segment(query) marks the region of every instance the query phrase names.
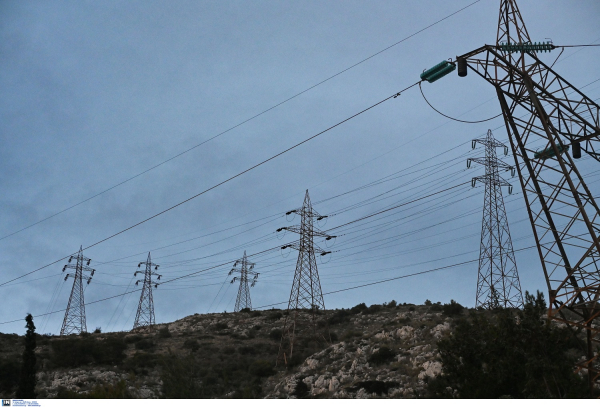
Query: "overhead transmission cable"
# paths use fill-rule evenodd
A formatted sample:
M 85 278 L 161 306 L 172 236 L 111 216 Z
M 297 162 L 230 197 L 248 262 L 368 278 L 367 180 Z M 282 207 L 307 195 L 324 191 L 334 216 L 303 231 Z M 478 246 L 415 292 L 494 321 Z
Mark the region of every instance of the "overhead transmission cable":
M 95 198 L 141 176 L 203 145 L 245 124 L 296 98 L 350 70 L 396 46 L 449 18 L 465 10 L 475 4 L 482 0 L 477 0 L 460 9 L 409 35 L 389 46 L 332 75 L 321 81 L 268 108 L 253 116 L 179 153 L 149 168 L 114 185 L 98 193 L 49 216 L 27 226 L 4 236 L 0 237 L 0 241 L 30 228 L 63 213 Z
M 186 199 L 141 221 L 138 222 L 122 230 L 85 247 L 83 250 L 89 249 L 124 233 L 151 220 L 172 210 L 196 198 L 253 170 L 273 160 L 331 130 L 372 109 L 391 99 L 398 97 L 404 92 L 417 85 L 420 82 L 415 83 L 381 100 L 358 112 L 314 135 L 301 141 L 290 147 L 240 172 L 206 189 L 201 192 Z M 59 262 L 71 256 L 67 255 L 51 263 L 45 265 L 32 271 L 7 281 L 0 283 L 0 287 L 5 285 L 11 282 L 41 270 Z

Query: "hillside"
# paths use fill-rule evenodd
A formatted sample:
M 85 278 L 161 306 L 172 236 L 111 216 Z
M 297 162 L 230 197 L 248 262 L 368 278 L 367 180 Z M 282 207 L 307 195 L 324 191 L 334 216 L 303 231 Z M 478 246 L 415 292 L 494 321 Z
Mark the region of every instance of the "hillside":
M 141 328 L 125 333 L 97 333 L 67 337 L 39 336 L 36 352 L 38 360 L 38 379 L 37 390 L 39 398 L 109 397 L 156 398 L 271 398 L 309 397 L 330 398 L 413 398 L 426 396 L 426 383 L 441 372 L 442 365 L 437 346 L 439 340 L 452 334 L 462 310 L 460 304 L 398 305 L 393 303 L 366 307 L 363 303 L 351 309 L 331 310 L 319 314 L 318 326 L 329 326 L 333 343 L 311 354 L 300 355 L 288 370 L 275 366 L 285 311 L 275 310 L 200 315 L 196 314 L 171 323 L 158 325 L 153 329 Z M 24 341 L 22 336 L 1 334 L 0 339 L 0 395 L 5 398 L 13 396 Z M 479 311 L 478 315 L 485 315 L 488 311 Z
M 399 305 L 391 304 L 356 307 L 352 310 L 329 310 L 319 315 L 321 325 L 328 320 L 334 344 L 309 357 L 299 365 L 287 370 L 274 367 L 285 311 L 276 310 L 200 315 L 196 314 L 168 324 L 157 325 L 154 330 L 143 328 L 127 333 L 98 333 L 70 337 L 38 336 L 36 354 L 38 358 L 38 398 L 87 396 L 92 397 L 133 397 L 146 398 L 169 397 L 272 397 L 316 396 L 323 397 L 415 397 L 423 392 L 424 380 L 440 371 L 435 344 L 438 338 L 449 334 L 452 320 L 427 306 Z M 23 336 L 1 334 L 0 339 L 0 394 L 7 398 L 12 395 L 23 346 Z M 377 349 L 384 349 L 379 358 Z

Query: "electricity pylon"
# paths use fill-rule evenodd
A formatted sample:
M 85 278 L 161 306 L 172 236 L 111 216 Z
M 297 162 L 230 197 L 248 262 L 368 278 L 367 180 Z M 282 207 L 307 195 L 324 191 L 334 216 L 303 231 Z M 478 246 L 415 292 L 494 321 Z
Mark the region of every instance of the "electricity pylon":
M 548 65 L 540 60 L 538 53 L 560 48 L 550 43 L 532 43 L 515 0 L 501 0 L 496 45 L 486 45 L 456 58 L 459 76 L 466 76 L 469 68 L 494 86 L 500 104 L 517 170 L 549 293 L 549 317 L 583 330 L 587 337 L 586 354 L 578 364 L 577 371 L 586 370 L 591 386 L 600 379 L 600 363 L 596 346 L 600 339 L 600 330 L 597 326 L 600 318 L 600 209 L 575 164 L 574 159 L 581 158 L 581 149 L 599 162 L 600 155 L 596 152 L 600 147 L 600 106 L 585 95 L 552 69 L 553 64 Z
M 509 148 L 493 138 L 492 130 L 488 130 L 487 137 L 473 140 L 472 145 L 473 149 L 479 143 L 485 146 L 485 158 L 470 158 L 467 162 L 467 168 L 474 162 L 485 166 L 485 175 L 474 177 L 472 181 L 473 188 L 478 181 L 485 185 L 481 238 L 476 299 L 476 305 L 489 309 L 501 307 L 508 308 L 520 308 L 523 304 L 522 293 L 503 198 L 501 187 L 507 186 L 510 194 L 512 187 L 500 174 L 500 170 L 510 171 L 514 174 L 514 167 L 507 164 L 497 158 L 496 148 L 503 148 L 506 154 Z
M 299 241 L 284 245 L 281 249 L 293 248 L 299 251 L 296 268 L 288 305 L 288 311 L 284 323 L 281 342 L 277 360 L 278 365 L 281 361 L 286 365 L 290 362 L 298 337 L 302 336 L 309 340 L 329 343 L 328 334 L 319 334 L 316 321 L 319 310 L 324 311 L 325 307 L 317 267 L 315 252 L 322 256 L 332 253 L 319 248 L 314 242 L 314 237 L 322 237 L 329 240 L 335 237 L 316 229 L 313 224 L 314 219 L 320 220 L 326 218 L 313 210 L 308 191 L 307 189 L 302 208 L 287 212 L 287 216 L 293 212 L 301 215 L 301 226 L 295 226 L 278 228 L 278 232 L 284 230 L 300 234 Z
M 230 275 L 235 272 L 239 272 L 241 276 L 235 276 L 230 283 L 233 284 L 239 277 L 240 284 L 237 296 L 234 312 L 238 312 L 243 309 L 251 310 L 252 306 L 248 282 L 248 276 L 249 274 L 253 276 L 251 286 L 252 288 L 256 284 L 259 274 L 253 271 L 255 264 L 247 260 L 246 251 L 244 252 L 243 258 L 235 262 L 233 267 L 229 274 Z M 240 269 L 236 268 L 238 264 L 240 264 Z
M 74 281 L 68 303 L 60 333 L 60 335 L 68 335 L 74 333 L 78 333 L 87 332 L 83 280 L 85 279 L 89 285 L 95 270 L 89 267 L 91 259 L 83 256 L 82 246 L 81 245 L 78 254 L 69 258 L 68 263 L 71 263 L 74 258 L 76 260 L 75 264 L 68 264 L 63 267 L 62 272 L 69 268 L 75 270 L 75 274 L 68 273 L 64 278 L 65 282 L 69 277 L 73 277 Z M 89 271 L 89 275 L 83 273 Z
M 137 285 L 141 282 L 143 282 L 143 286 L 134 323 L 133 329 L 144 326 L 151 326 L 155 324 L 155 318 L 152 288 L 152 276 L 155 275 L 159 281 L 161 276 L 161 275 L 154 272 L 152 269 L 157 270 L 159 266 L 151 262 L 151 257 L 149 252 L 146 262 L 140 262 L 137 267 L 140 268 L 142 264 L 145 265 L 144 278 L 143 280 L 137 280 L 135 284 Z M 134 274 L 134 276 L 143 272 L 138 270 Z M 154 282 L 154 288 L 158 288 L 158 284 Z

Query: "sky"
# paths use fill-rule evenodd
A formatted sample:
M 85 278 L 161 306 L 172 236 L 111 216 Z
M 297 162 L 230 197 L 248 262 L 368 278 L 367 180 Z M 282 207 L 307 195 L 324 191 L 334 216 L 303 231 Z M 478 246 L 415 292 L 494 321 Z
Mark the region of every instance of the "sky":
M 253 308 L 287 307 L 298 252 L 275 249 L 297 238 L 293 233 L 276 233 L 277 227 L 299 225 L 299 218 L 284 213 L 301 206 L 307 188 L 316 211 L 329 217 L 317 226 L 338 238 L 317 243 L 332 254 L 316 258 L 327 309 L 392 301 L 421 304 L 427 299 L 444 303 L 455 300 L 468 307 L 475 306 L 483 187 L 455 186 L 483 173 L 483 168 L 466 168 L 466 158 L 483 156 L 482 149 L 471 150 L 471 141 L 492 129 L 497 140 L 508 142 L 501 117 L 481 124 L 457 123 L 431 110 L 416 86 L 254 169 L 115 237 L 107 238 L 204 191 L 416 83 L 422 70 L 496 40 L 499 0 L 438 1 L 178 1 L 80 2 L 0 1 L 0 297 L 0 332 L 23 332 L 25 313 L 34 314 L 38 333 L 59 333 L 73 280 L 64 281 L 64 259 L 83 246 L 96 271 L 85 291 L 87 330 L 119 331 L 131 329 L 139 299 L 134 273 L 150 252 L 164 283 L 154 290 L 156 322 L 168 322 L 196 313 L 233 311 L 238 287 L 227 272 L 246 251 L 260 276 L 251 291 Z M 600 43 L 600 3 L 594 0 L 518 2 L 532 40 L 551 40 L 557 45 Z M 439 111 L 466 120 L 481 120 L 501 113 L 493 88 L 474 74 L 462 79 L 454 73 L 432 84 L 423 83 L 423 92 Z M 514 193 L 503 192 L 523 292 L 545 290 L 545 282 L 534 242 L 517 179 L 513 177 Z M 555 70 L 593 99 L 600 98 L 598 66 L 600 47 L 568 48 L 556 63 Z M 592 159 L 578 161 L 594 196 L 600 188 Z M 330 292 L 426 271 L 422 274 L 346 291 Z M 338 226 L 402 203 L 401 207 L 343 227 Z M 553 61 L 560 51 L 541 55 L 544 61 Z

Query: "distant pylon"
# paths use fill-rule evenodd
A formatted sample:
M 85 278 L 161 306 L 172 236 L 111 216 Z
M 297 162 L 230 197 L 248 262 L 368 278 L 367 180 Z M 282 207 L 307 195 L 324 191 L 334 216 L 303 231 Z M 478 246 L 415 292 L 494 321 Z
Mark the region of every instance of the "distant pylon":
M 71 264 L 65 265 L 62 270 L 64 272 L 67 268 L 75 270 L 75 274 L 68 273 L 64 278 L 65 282 L 69 277 L 73 277 L 74 281 L 60 333 L 60 335 L 68 335 L 74 333 L 88 332 L 87 331 L 84 296 L 83 279 L 87 280 L 87 284 L 89 284 L 94 274 L 95 270 L 89 267 L 91 259 L 83 256 L 82 247 L 81 245 L 77 256 L 71 256 L 68 261 L 69 264 L 75 257 L 76 261 L 75 265 Z M 90 275 L 84 275 L 84 272 L 90 272 Z
M 285 230 L 300 234 L 299 241 L 282 246 L 282 249 L 293 248 L 299 251 L 295 274 L 288 304 L 288 311 L 284 323 L 281 342 L 277 360 L 277 364 L 283 362 L 286 366 L 292 357 L 296 340 L 301 335 L 308 336 L 313 340 L 329 342 L 328 335 L 320 334 L 317 331 L 316 315 L 319 310 L 324 311 L 325 307 L 316 263 L 315 252 L 323 256 L 332 252 L 319 248 L 314 242 L 314 237 L 322 237 L 328 240 L 335 238 L 313 227 L 314 219 L 320 220 L 328 217 L 319 215 L 312 207 L 308 191 L 307 189 L 302 208 L 290 211 L 286 214 L 297 213 L 301 215 L 301 226 L 279 228 L 278 232 Z M 301 310 L 309 311 L 301 315 Z
M 239 278 L 240 283 L 237 297 L 234 312 L 238 312 L 243 309 L 251 310 L 252 306 L 248 282 L 248 274 L 253 275 L 251 286 L 253 288 L 257 281 L 259 273 L 252 271 L 255 265 L 255 263 L 250 262 L 247 260 L 246 251 L 244 251 L 243 258 L 235 262 L 233 267 L 229 274 L 230 275 L 235 272 L 239 272 L 241 277 L 234 277 L 231 282 L 232 285 Z M 240 269 L 236 268 L 239 263 Z
M 467 166 L 474 162 L 485 166 L 485 175 L 472 178 L 473 188 L 478 181 L 485 185 L 485 189 L 478 275 L 476 305 L 488 309 L 501 307 L 506 308 L 520 308 L 523 304 L 523 298 L 512 244 L 501 187 L 506 185 L 512 193 L 512 185 L 500 176 L 500 170 L 509 171 L 514 175 L 515 168 L 507 164 L 497 158 L 496 148 L 503 147 L 506 155 L 509 148 L 493 138 L 492 130 L 488 130 L 487 137 L 471 141 L 473 149 L 479 143 L 485 145 L 485 158 L 468 158 Z
M 157 270 L 159 266 L 151 262 L 151 257 L 149 252 L 148 257 L 146 262 L 140 262 L 138 265 L 138 269 L 143 264 L 145 265 L 144 280 L 137 280 L 135 284 L 137 285 L 141 282 L 143 282 L 143 286 L 134 323 L 133 329 L 144 326 L 151 326 L 155 324 L 155 316 L 153 300 L 152 285 L 152 275 L 159 277 L 156 279 L 160 280 L 161 275 L 157 274 L 151 270 L 154 265 L 154 270 Z M 134 274 L 134 276 L 143 272 L 138 270 Z M 157 288 L 159 284 L 155 283 L 153 287 Z

